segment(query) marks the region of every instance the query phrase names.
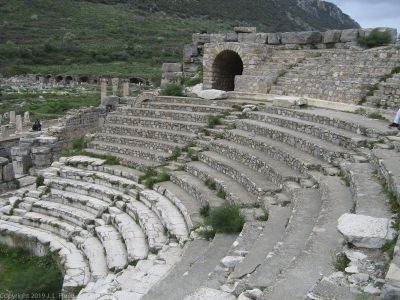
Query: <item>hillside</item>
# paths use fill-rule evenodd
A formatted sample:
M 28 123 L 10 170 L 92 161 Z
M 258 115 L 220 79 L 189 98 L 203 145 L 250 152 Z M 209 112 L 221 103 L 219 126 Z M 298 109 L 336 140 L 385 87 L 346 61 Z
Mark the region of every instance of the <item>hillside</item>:
M 12 74 L 28 72 L 43 73 L 100 74 L 132 74 L 153 78 L 160 77 L 160 67 L 162 62 L 175 61 L 180 58 L 182 46 L 190 41 L 191 33 L 203 30 L 214 32 L 231 30 L 234 25 L 253 25 L 258 27 L 259 31 L 283 31 L 313 29 L 346 28 L 359 26 L 351 18 L 345 15 L 333 4 L 316 0 L 251 0 L 245 1 L 239 0 L 221 1 L 205 0 L 201 1 L 193 0 L 155 0 L 93 0 L 89 1 L 73 0 L 20 0 L 6 1 L 0 0 L 0 73 L 7 76 Z

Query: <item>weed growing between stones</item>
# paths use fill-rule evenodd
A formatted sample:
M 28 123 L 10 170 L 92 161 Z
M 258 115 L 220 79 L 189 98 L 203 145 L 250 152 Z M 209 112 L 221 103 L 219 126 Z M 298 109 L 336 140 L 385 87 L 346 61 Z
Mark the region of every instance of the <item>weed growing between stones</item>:
M 390 32 L 388 30 L 382 31 L 378 29 L 373 29 L 367 36 L 358 38 L 358 43 L 363 46 L 370 48 L 376 47 L 389 44 L 391 43 L 392 39 Z
M 386 118 L 380 114 L 378 113 L 371 113 L 366 116 L 369 116 L 367 117 L 371 119 L 382 120 L 386 120 Z
M 183 91 L 183 86 L 177 83 L 171 83 L 167 85 L 166 85 L 164 89 L 161 91 L 161 95 L 166 96 L 176 96 L 180 97 L 184 96 Z
M 350 177 L 346 174 L 344 174 L 346 173 L 342 170 L 341 169 L 338 175 L 343 181 L 347 187 L 350 187 L 350 181 L 351 183 Z
M 240 119 L 248 119 L 249 117 L 249 115 L 247 113 L 243 112 L 237 117 Z
M 260 221 L 267 222 L 269 218 L 269 213 L 267 209 L 263 207 L 262 206 L 263 214 L 263 215 L 257 217 L 257 220 Z
M 208 217 L 210 212 L 210 207 L 208 203 L 205 205 L 201 206 L 200 210 L 199 212 L 202 217 Z
M 67 156 L 71 156 L 78 155 L 83 151 L 86 146 L 86 142 L 84 136 L 79 136 L 81 137 L 77 137 L 72 140 L 71 147 L 64 150 L 64 151 L 63 155 Z
M 175 147 L 170 157 L 170 159 L 176 161 L 179 157 L 181 155 L 181 151 L 179 147 Z
M 222 117 L 221 115 L 209 115 L 208 118 L 208 126 L 206 127 L 211 128 L 213 128 L 218 125 L 221 125 L 221 121 Z
M 36 177 L 36 187 L 39 187 L 44 185 L 44 177 L 41 175 L 40 175 Z
M 350 260 L 346 255 L 346 254 L 342 252 L 336 255 L 336 259 L 334 264 L 335 268 L 339 271 L 344 272 L 345 270 L 348 266 L 350 262 Z
M 186 155 L 186 158 L 190 159 L 192 161 L 198 161 L 198 156 L 194 149 L 189 148 Z
M 226 191 L 221 188 L 219 188 L 216 195 L 220 198 L 225 199 L 226 199 Z
M 162 169 L 162 172 L 158 172 L 153 168 L 150 167 L 145 170 L 145 174 L 139 177 L 139 183 L 144 183 L 144 184 L 148 189 L 152 189 L 155 183 L 164 182 L 170 180 L 170 176 L 166 169 Z
M 239 206 L 234 204 L 227 204 L 222 206 L 210 209 L 209 214 L 206 220 L 205 224 L 211 226 L 215 232 L 220 233 L 236 233 L 241 232 L 245 222 L 245 218 L 241 211 Z
M 210 189 L 215 191 L 217 188 L 216 183 L 215 181 L 211 179 L 207 179 L 205 182 L 206 186 Z

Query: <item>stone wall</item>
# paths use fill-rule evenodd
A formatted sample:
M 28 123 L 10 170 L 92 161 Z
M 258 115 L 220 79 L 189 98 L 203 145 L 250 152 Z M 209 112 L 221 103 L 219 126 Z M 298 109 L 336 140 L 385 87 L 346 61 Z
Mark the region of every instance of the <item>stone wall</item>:
M 377 90 L 375 91 L 373 96 L 367 97 L 367 104 L 371 106 L 378 107 L 386 108 L 396 110 L 400 109 L 400 74 L 396 74 L 391 78 L 387 79 L 386 81 L 380 83 Z
M 18 146 L 11 148 L 11 153 L 15 174 L 27 174 L 32 167 L 40 169 L 48 167 L 61 156 L 64 148 L 69 146 L 72 140 L 77 137 L 94 132 L 103 126 L 106 115 L 106 108 L 95 108 L 91 107 L 82 109 L 69 111 L 66 116 L 62 118 L 57 126 L 50 127 L 44 132 L 29 132 L 24 137 L 20 138 Z
M 0 157 L 7 158 L 11 159 L 11 148 L 16 146 L 20 143 L 19 142 L 20 137 L 12 137 L 1 140 L 0 141 Z
M 17 188 L 18 184 L 16 180 L 15 181 L 15 176 L 13 167 L 12 163 L 10 163 L 8 159 L 3 157 L 0 157 L 0 193 L 2 193 L 8 190 Z

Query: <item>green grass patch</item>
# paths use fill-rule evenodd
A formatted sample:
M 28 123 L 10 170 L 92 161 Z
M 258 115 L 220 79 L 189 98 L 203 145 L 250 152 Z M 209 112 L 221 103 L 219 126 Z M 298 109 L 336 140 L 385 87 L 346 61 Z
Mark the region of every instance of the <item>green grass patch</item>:
M 201 207 L 199 212 L 202 217 L 208 217 L 210 212 L 210 208 L 209 204 L 208 204 L 201 206 Z
M 380 114 L 378 113 L 371 113 L 367 115 L 369 117 L 367 118 L 378 120 L 386 120 L 386 118 Z
M 35 180 L 36 184 L 36 187 L 39 187 L 44 185 L 44 177 L 41 175 L 40 175 L 36 177 L 36 182 Z
M 21 248 L 13 248 L 5 246 L 0 246 L 0 294 L 6 294 L 8 293 L 16 295 L 29 294 L 50 294 L 49 299 L 61 299 L 60 294 L 62 287 L 63 279 L 62 270 L 54 255 L 50 254 L 42 257 L 38 257 L 31 254 L 28 250 Z M 55 298 L 51 298 L 53 294 Z
M 336 259 L 334 264 L 335 268 L 339 271 L 344 272 L 347 267 L 349 266 L 350 260 L 346 255 L 346 254 L 342 252 L 336 255 Z
M 224 199 L 226 199 L 226 191 L 221 188 L 219 188 L 216 194 L 219 198 Z
M 161 182 L 169 181 L 170 180 L 170 176 L 166 169 L 162 169 L 160 173 L 155 169 L 151 167 L 149 167 L 145 169 L 144 175 L 140 176 L 139 179 L 139 183 L 144 183 L 145 187 L 149 189 L 153 189 L 154 184 Z
M 240 209 L 238 205 L 231 204 L 227 204 L 216 208 L 211 208 L 208 216 L 206 220 L 205 224 L 212 226 L 213 230 L 218 233 L 239 233 L 242 229 L 245 222 L 245 218 Z
M 161 94 L 164 96 L 176 96 L 180 97 L 184 96 L 183 89 L 184 91 L 184 87 L 182 85 L 175 83 L 171 83 L 169 84 L 168 84 L 162 89 Z
M 210 189 L 215 191 L 217 188 L 216 182 L 215 181 L 211 179 L 207 179 L 205 182 L 206 186 Z
M 176 161 L 179 157 L 181 155 L 181 151 L 179 147 L 175 147 L 170 157 L 170 159 Z
M 370 48 L 386 45 L 391 43 L 392 41 L 392 37 L 390 31 L 387 30 L 381 31 L 377 29 L 373 29 L 367 36 L 358 38 L 358 43 L 363 46 Z

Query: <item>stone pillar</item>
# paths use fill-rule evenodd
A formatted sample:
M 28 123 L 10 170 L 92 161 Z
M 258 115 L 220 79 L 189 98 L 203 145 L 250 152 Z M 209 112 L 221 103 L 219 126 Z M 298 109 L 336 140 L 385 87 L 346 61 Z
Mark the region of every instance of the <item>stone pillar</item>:
M 123 97 L 129 97 L 130 92 L 129 89 L 129 81 L 124 81 L 123 84 Z
M 17 115 L 16 118 L 16 132 L 22 132 L 23 130 L 22 123 L 22 119 L 21 115 Z
M 111 79 L 112 83 L 112 90 L 113 96 L 116 96 L 118 91 L 118 88 L 119 78 L 113 78 Z
M 25 125 L 29 125 L 31 123 L 30 119 L 30 115 L 29 111 L 26 111 L 24 114 L 24 118 L 23 122 Z
M 11 124 L 15 124 L 16 120 L 16 116 L 15 111 L 10 111 L 9 115 L 10 123 Z
M 107 95 L 107 83 L 105 79 L 101 79 L 101 100 L 103 100 Z

